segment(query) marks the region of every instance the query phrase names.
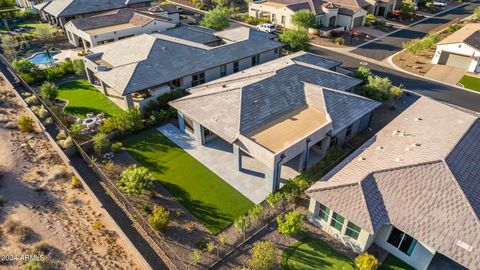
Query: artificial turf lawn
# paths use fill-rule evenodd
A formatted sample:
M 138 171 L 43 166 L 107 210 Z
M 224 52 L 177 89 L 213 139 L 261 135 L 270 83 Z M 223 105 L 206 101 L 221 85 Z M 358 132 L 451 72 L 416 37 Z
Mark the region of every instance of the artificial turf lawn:
M 333 270 L 356 270 L 357 268 L 352 260 L 330 247 L 326 242 L 310 237 L 306 237 L 295 244 L 289 247 L 283 252 L 281 264 L 283 269 L 294 270 L 308 270 L 312 269 Z
M 92 112 L 96 114 L 103 113 L 108 116 L 118 115 L 124 111 L 110 100 L 89 82 L 84 80 L 77 80 L 62 84 L 57 88 L 59 89 L 58 98 L 68 100 L 68 103 L 65 109 L 65 112 L 80 117 L 84 118 L 88 112 Z
M 464 75 L 466 76 L 461 77 L 463 78 L 459 81 L 465 88 L 470 89 L 476 91 L 480 91 L 480 78 Z
M 382 264 L 379 268 L 378 270 L 414 270 L 416 269 L 412 267 L 407 264 L 396 257 L 390 254 L 389 254 Z
M 155 129 L 151 129 L 132 135 L 123 141 L 123 145 L 132 156 L 143 166 L 148 167 L 153 176 L 196 217 L 214 234 L 218 234 L 233 222 L 235 218 L 243 214 L 255 204 L 224 181 L 214 173 L 186 152 Z

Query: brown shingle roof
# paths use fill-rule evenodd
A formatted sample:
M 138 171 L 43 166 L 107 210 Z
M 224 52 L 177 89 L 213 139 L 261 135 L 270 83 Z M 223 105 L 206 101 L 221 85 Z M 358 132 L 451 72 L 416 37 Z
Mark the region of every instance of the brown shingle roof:
M 480 50 L 480 23 L 469 23 L 463 27 L 447 37 L 439 42 L 438 41 L 438 45 L 456 43 L 461 43 L 463 42 L 475 48 Z

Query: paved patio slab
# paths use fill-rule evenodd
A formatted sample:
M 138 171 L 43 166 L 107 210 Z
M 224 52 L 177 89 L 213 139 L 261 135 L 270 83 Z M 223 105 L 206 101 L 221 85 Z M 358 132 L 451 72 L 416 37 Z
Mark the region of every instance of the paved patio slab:
M 265 179 L 266 166 L 260 162 L 249 156 L 243 153 L 242 160 L 242 171 L 236 170 L 234 166 L 233 146 L 219 138 L 215 138 L 209 141 L 203 146 L 195 141 L 192 135 L 182 132 L 172 124 L 168 124 L 158 128 L 158 131 L 175 143 L 200 162 L 249 199 L 255 203 L 259 203 L 263 201 L 270 192 L 269 186 Z M 281 179 L 282 183 L 299 174 L 295 169 L 295 165 L 290 164 L 298 164 L 298 159 L 295 159 L 282 166 Z

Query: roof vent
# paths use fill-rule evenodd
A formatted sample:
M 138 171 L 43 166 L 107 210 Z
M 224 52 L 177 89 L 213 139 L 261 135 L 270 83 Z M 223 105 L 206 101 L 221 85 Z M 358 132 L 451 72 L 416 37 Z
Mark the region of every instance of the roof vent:
M 253 106 L 254 104 L 257 108 L 259 104 L 259 100 L 255 100 L 251 103 L 253 103 Z
M 395 130 L 392 135 L 398 135 L 402 132 L 400 130 Z
M 460 240 L 458 240 L 457 243 L 457 245 L 470 252 L 474 249 L 473 248 L 471 245 L 469 245 L 466 243 Z
M 418 117 L 414 119 L 416 120 L 414 121 L 421 121 L 424 119 L 420 117 Z
M 400 157 L 397 157 L 395 160 L 398 162 L 403 161 Z
M 161 50 L 164 52 L 168 51 L 166 50 L 168 49 L 164 46 L 160 48 L 162 49 Z
M 359 157 L 358 160 L 361 161 L 368 159 L 365 157 Z
M 412 146 L 417 147 L 421 146 L 421 143 L 419 142 L 415 142 L 417 143 L 412 144 Z
M 383 150 L 385 148 L 382 146 L 378 146 L 377 149 L 379 150 Z
M 223 87 L 221 88 L 226 88 L 228 86 L 225 84 L 221 86 Z
M 409 151 L 412 149 L 409 147 L 408 147 L 404 150 Z

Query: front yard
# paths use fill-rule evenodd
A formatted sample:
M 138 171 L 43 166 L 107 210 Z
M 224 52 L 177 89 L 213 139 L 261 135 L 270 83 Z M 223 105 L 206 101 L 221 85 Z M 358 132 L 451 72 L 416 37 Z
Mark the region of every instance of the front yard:
M 210 170 L 179 147 L 155 129 L 150 129 L 133 135 L 124 140 L 124 145 L 127 151 L 143 166 L 147 167 L 151 172 L 155 178 L 159 180 L 162 185 L 204 225 L 214 234 L 221 232 L 234 221 L 234 219 L 243 214 L 255 204 L 224 181 Z
M 332 248 L 324 241 L 310 237 L 306 237 L 292 246 L 283 251 L 281 264 L 283 269 L 294 270 L 307 270 L 311 269 L 336 270 L 353 270 L 357 269 L 353 261 L 344 255 Z
M 379 268 L 379 270 L 416 270 L 396 257 L 390 254 L 387 257 Z
M 59 93 L 58 98 L 69 101 L 65 108 L 65 112 L 81 118 L 86 117 L 86 114 L 91 112 L 95 114 L 102 113 L 108 116 L 118 115 L 124 111 L 111 101 L 102 93 L 89 82 L 85 80 L 76 80 L 59 85 Z
M 474 77 L 466 75 L 464 76 L 463 76 L 459 82 L 462 85 L 466 88 L 471 90 L 478 91 L 480 92 L 480 78 L 478 77 Z

